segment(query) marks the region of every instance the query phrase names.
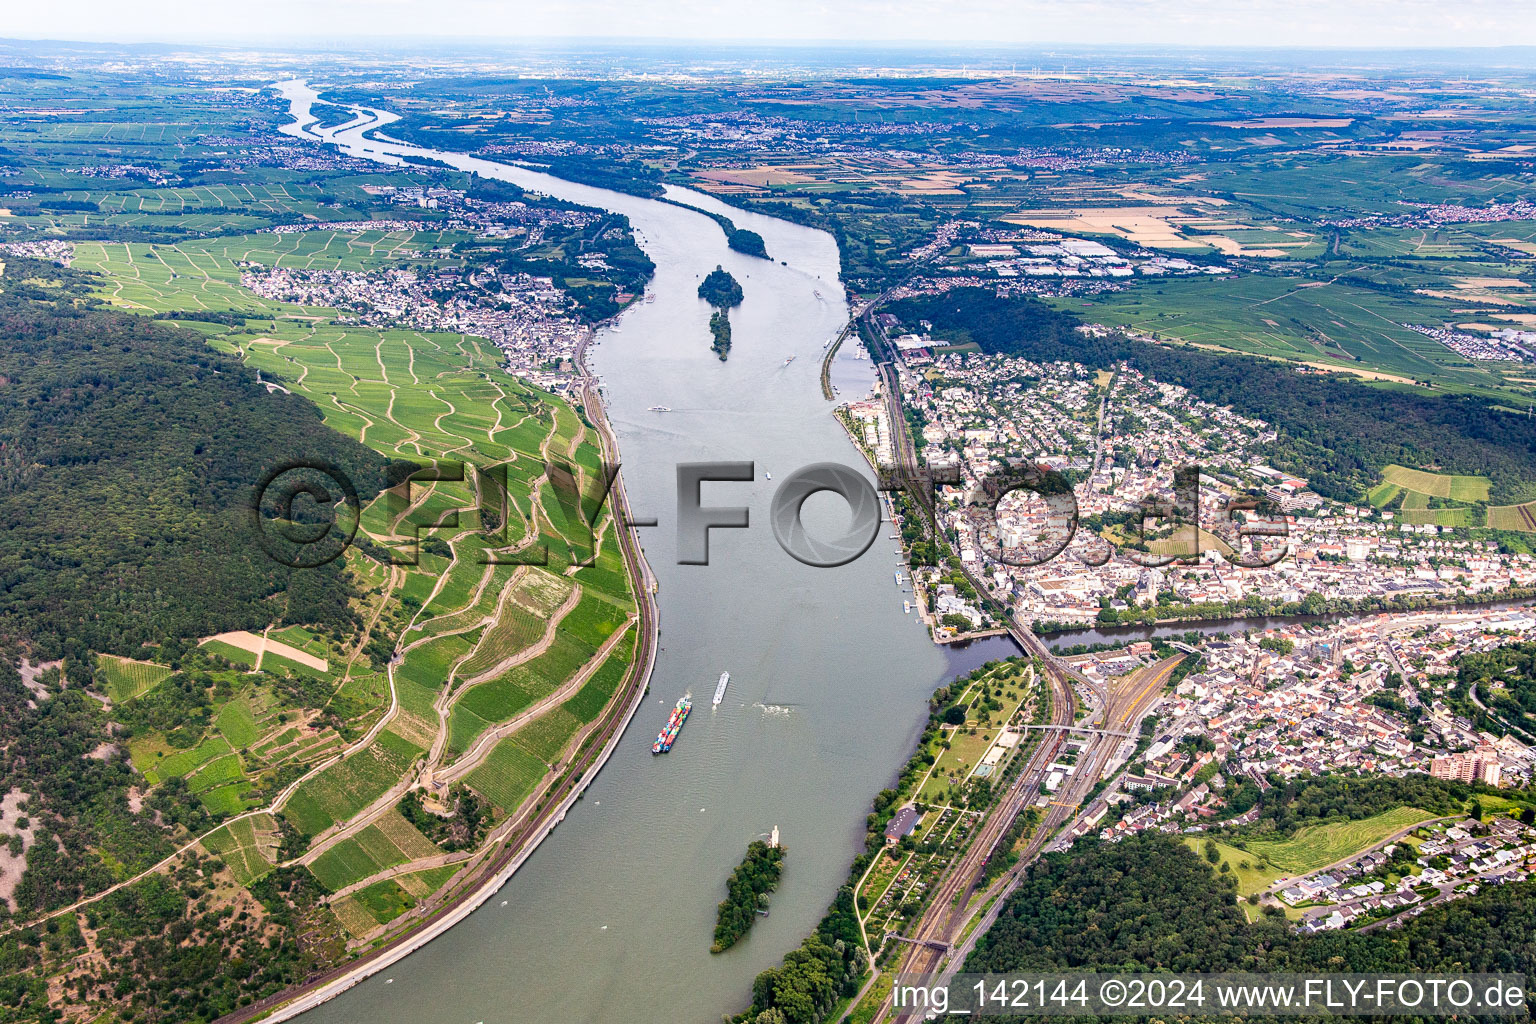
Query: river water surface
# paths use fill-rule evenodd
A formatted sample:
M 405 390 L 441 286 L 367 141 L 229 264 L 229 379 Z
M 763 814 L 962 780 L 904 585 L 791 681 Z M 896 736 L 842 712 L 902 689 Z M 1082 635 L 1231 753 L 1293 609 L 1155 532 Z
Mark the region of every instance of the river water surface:
M 946 677 L 978 660 L 981 650 L 946 653 L 932 645 L 892 579 L 899 553 L 887 527 L 866 555 L 841 569 L 815 569 L 792 560 L 776 543 L 766 517 L 775 481 L 816 460 L 865 467 L 820 394 L 818 376 L 823 347 L 848 317 L 835 241 L 826 233 L 726 207 L 704 194 L 673 188 L 674 199 L 722 212 L 764 237 L 772 262 L 731 252 L 719 225 L 700 213 L 471 157 L 363 137 L 392 118 L 305 135 L 312 90 L 292 81 L 279 87 L 300 120 L 287 134 L 333 141 L 352 155 L 392 163 L 412 152 L 557 197 L 627 215 L 656 267 L 653 302 L 636 304 L 598 338 L 588 360 L 603 384 L 634 515 L 661 521 L 640 535 L 660 585 L 660 652 L 646 701 L 603 771 L 564 822 L 499 893 L 445 936 L 308 1015 L 308 1021 L 382 1024 L 575 1021 L 712 1024 L 748 1002 L 752 977 L 796 946 L 821 917 L 859 847 L 870 800 L 909 755 L 926 716 L 926 696 Z M 675 565 L 675 463 L 707 460 L 754 460 L 757 482 L 705 484 L 704 504 L 750 506 L 750 530 L 712 530 L 709 566 Z M 778 826 L 790 854 L 770 915 L 726 955 L 709 954 L 716 906 L 747 843 Z M 746 301 L 732 313 L 733 347 L 726 363 L 710 352 L 709 307 L 695 295 L 700 279 L 719 263 L 742 283 Z M 648 748 L 674 701 L 691 690 L 696 708 L 670 755 L 653 757 Z M 848 518 L 839 499 L 821 495 L 806 504 L 811 531 L 838 532 Z M 845 398 L 870 386 L 870 363 L 840 355 L 835 376 Z M 717 679 L 727 669 L 732 681 L 720 708 L 708 706 Z

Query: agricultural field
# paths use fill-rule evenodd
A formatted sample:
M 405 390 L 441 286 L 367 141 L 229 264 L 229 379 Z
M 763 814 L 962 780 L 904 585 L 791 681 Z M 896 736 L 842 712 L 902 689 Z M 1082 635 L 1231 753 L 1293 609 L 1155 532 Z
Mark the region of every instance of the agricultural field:
M 1510 506 L 1495 506 L 1488 509 L 1487 524 L 1490 528 L 1503 530 L 1536 533 L 1536 501 Z
M 385 677 L 353 674 L 338 688 L 338 701 L 363 691 L 371 704 L 393 692 L 398 709 L 390 727 L 368 748 L 302 783 L 279 812 L 303 834 L 314 836 L 353 815 L 399 779 L 408 762 L 433 748 L 439 721 L 435 704 L 449 700 L 448 751 L 462 751 L 483 731 L 559 688 L 590 661 L 598 646 L 631 618 L 633 605 L 610 521 L 604 521 L 596 563 L 568 577 L 560 573 L 567 548 L 583 546 L 582 531 L 551 498 L 537 463 L 545 451 L 570 452 L 587 479 L 599 463 L 591 434 L 565 404 L 498 373 L 494 350 L 477 338 L 346 327 L 287 318 L 212 336 L 211 343 L 246 358 L 269 378 L 313 399 L 328 422 L 388 455 L 419 458 L 452 457 L 478 464 L 509 462 L 507 495 L 510 517 L 503 534 L 491 541 L 475 532 L 476 515 L 461 512 L 459 527 L 416 528 L 456 509 L 474 509 L 474 496 L 465 484 L 441 482 L 412 485 L 409 512 L 380 498 L 363 510 L 362 531 L 385 545 L 416 552 L 417 567 L 407 567 L 394 599 L 405 609 L 405 656 Z M 559 706 L 524 728 L 523 747 L 504 740 L 471 775 L 505 814 L 538 785 L 560 748 L 610 701 L 629 665 L 628 647 Z M 535 533 L 551 550 L 550 568 L 478 564 L 489 547 L 520 544 Z M 339 653 L 306 631 L 289 628 L 271 637 L 313 657 L 336 658 Z M 266 757 L 303 751 L 304 736 L 280 734 L 254 753 Z M 528 662 L 476 686 L 462 684 L 530 651 Z M 316 867 L 331 883 L 344 876 L 335 865 L 352 854 L 349 846 Z M 447 542 L 447 552 L 429 553 L 422 546 L 429 537 Z M 558 628 L 565 605 L 570 605 L 571 629 Z M 287 660 L 272 660 L 273 667 L 295 669 Z M 594 592 L 578 596 L 577 581 Z
M 1382 470 L 1382 477 L 1386 482 L 1398 485 L 1405 490 L 1424 495 L 1468 502 L 1486 502 L 1489 497 L 1490 482 L 1486 477 L 1439 474 L 1410 469 L 1395 465 L 1389 465 Z
M 1223 863 L 1227 865 L 1228 872 L 1236 879 L 1239 898 L 1263 892 L 1280 879 L 1287 876 L 1288 872 L 1272 864 L 1264 865 L 1256 854 L 1216 840 L 1210 840 L 1215 844 L 1220 858 L 1212 867 L 1218 871 Z M 1207 839 L 1191 837 L 1184 839 L 1185 845 L 1204 859 Z
M 1368 502 L 1377 508 L 1394 510 L 1398 522 L 1413 525 L 1431 525 L 1454 528 L 1475 528 L 1488 527 L 1518 531 L 1536 530 L 1536 520 L 1528 524 L 1520 513 L 1521 506 L 1491 507 L 1484 511 L 1492 483 L 1487 477 L 1433 473 L 1391 464 L 1382 470 L 1382 480 L 1366 494 Z
M 1441 389 L 1482 394 L 1523 408 L 1530 396 L 1522 385 L 1508 381 L 1496 368 L 1473 363 L 1434 340 L 1401 325 L 1412 323 L 1439 323 L 1458 318 L 1451 299 L 1417 294 L 1405 297 L 1328 278 L 1246 275 L 1158 280 L 1125 291 L 1053 300 L 1053 304 L 1089 320 L 1191 345 L 1301 363 L 1323 371 L 1347 373 L 1378 383 L 1408 385 L 1432 382 Z
M 560 621 L 560 628 L 595 649 L 627 621 L 627 611 L 610 600 L 595 594 L 588 594 L 584 592 L 577 606 Z
M 1374 508 L 1388 508 L 1403 495 L 1404 489 L 1398 484 L 1383 482 L 1374 487 L 1367 493 L 1367 500 Z
M 1426 509 L 1406 509 L 1398 514 L 1398 521 L 1413 525 L 1433 525 L 1442 527 L 1459 528 L 1481 527 L 1485 525 L 1484 518 L 1480 517 L 1471 508 L 1450 508 Z
M 483 763 L 467 776 L 466 782 L 507 814 L 517 807 L 535 790 L 547 773 L 547 764 L 510 739 L 506 739 L 497 744 Z
M 220 856 L 240 884 L 247 885 L 271 870 L 278 856 L 278 835 L 275 821 L 268 815 L 256 815 L 240 819 L 224 826 L 207 837 L 202 844 L 208 852 Z
M 377 924 L 385 924 L 416 905 L 416 898 L 394 880 L 385 880 L 354 893 L 351 898 L 366 911 Z
M 262 299 L 239 286 L 239 269 L 232 263 L 198 251 L 186 252 L 173 246 L 125 243 L 83 242 L 76 244 L 74 267 L 100 273 L 107 282 L 99 293 L 110 302 L 135 310 L 153 313 L 177 311 L 226 313 L 235 311 L 257 317 L 288 315 L 332 315 L 329 310 L 292 307 Z
M 620 687 L 631 666 L 634 646 L 633 633 L 615 646 L 599 668 L 573 697 L 561 707 L 583 723 L 589 723 L 595 720 Z
M 257 657 L 255 653 L 221 640 L 211 639 L 201 644 L 204 650 L 227 660 L 233 664 L 255 670 Z
M 222 736 L 214 736 L 191 749 L 167 753 L 167 748 L 158 746 L 151 741 L 136 741 L 131 747 L 131 755 L 135 765 L 148 781 L 153 785 L 170 778 L 180 778 L 209 762 L 232 752 L 230 744 Z
M 414 908 L 420 901 L 440 889 L 459 869 L 456 864 L 398 876 L 368 885 L 329 905 L 348 932 L 356 938 L 362 938 Z
M 100 655 L 98 659 L 98 669 L 107 681 L 107 696 L 115 702 L 127 701 L 144 694 L 173 673 L 170 668 L 150 662 L 140 661 L 108 655 Z
M 1298 830 L 1294 836 L 1280 841 L 1254 840 L 1247 843 L 1249 854 L 1263 857 L 1271 864 L 1289 874 L 1300 874 L 1314 871 L 1381 842 L 1391 835 L 1416 823 L 1434 818 L 1434 814 L 1413 807 L 1397 807 L 1369 818 L 1308 826 Z
M 347 819 L 381 796 L 393 785 L 402 779 L 410 766 L 423 752 L 421 748 L 395 733 L 385 729 L 372 744 L 322 772 L 300 786 L 282 809 L 282 816 L 303 834 L 311 836 Z
M 500 607 L 495 624 L 484 632 L 474 650 L 461 666 L 461 681 L 473 681 L 510 659 L 529 651 L 542 641 L 546 633 L 552 633 L 558 620 L 553 613 L 542 614 L 526 607 L 518 598 L 524 586 L 521 581 L 510 589 Z M 530 569 L 523 579 L 527 580 L 543 570 Z M 567 592 L 571 589 L 561 580 Z
M 106 282 L 99 294 L 118 305 L 151 313 L 184 312 L 193 320 L 197 312 L 240 313 L 256 318 L 333 316 L 333 311 L 266 300 L 240 286 L 240 264 L 253 263 L 274 267 L 357 271 L 375 269 L 403 256 L 417 257 L 438 246 L 469 237 L 441 232 L 395 231 L 314 231 L 262 234 L 185 241 L 173 244 L 80 242 L 75 245 L 74 267 L 100 273 Z
M 398 877 L 399 884 L 417 898 L 423 898 L 434 893 L 449 881 L 460 870 L 458 865 L 452 864 L 403 875 Z
M 70 928 L 49 929 L 24 947 L 26 982 L 56 1002 L 88 987 L 133 993 L 130 1001 L 21 1018 L 212 1020 L 339 962 L 418 909 L 459 871 L 402 812 L 409 786 L 463 781 L 490 802 L 494 826 L 517 816 L 620 694 L 637 661 L 636 606 L 612 518 L 596 509 L 597 437 L 578 407 L 505 371 L 509 355 L 486 339 L 448 331 L 374 326 L 332 308 L 262 299 L 241 285 L 242 272 L 529 266 L 579 306 L 578 292 L 602 284 L 609 219 L 574 233 L 520 212 L 510 230 L 475 235 L 441 228 L 483 201 L 518 201 L 520 193 L 438 168 L 382 168 L 276 134 L 283 105 L 261 89 L 268 68 L 152 52 L 102 60 L 91 49 L 29 61 L 7 80 L 8 117 L 0 126 L 0 234 L 68 242 L 95 295 L 121 310 L 189 325 L 188 339 L 244 361 L 269 389 L 307 399 L 331 427 L 390 459 L 452 460 L 505 470 L 506 516 L 475 509 L 497 486 L 415 480 L 406 507 L 382 497 L 365 507 L 358 542 L 342 562 L 359 586 L 338 626 L 235 624 L 241 635 L 149 639 L 163 663 L 102 657 L 96 679 L 148 789 L 139 819 L 159 843 L 200 841 L 228 872 L 204 887 L 194 865 L 166 877 L 205 917 L 206 956 L 178 961 L 186 977 L 135 978 L 115 899 L 69 969 Z M 1313 75 L 1301 88 L 1266 70 L 1210 76 L 1191 64 L 1132 83 L 1127 74 L 965 75 L 732 84 L 584 81 L 576 103 L 569 84 L 358 66 L 330 79 L 355 95 L 381 91 L 405 113 L 394 129 L 417 138 L 453 119 L 477 145 L 615 137 L 580 168 L 619 176 L 609 157 L 628 151 L 648 184 L 685 182 L 835 233 L 848 289 L 870 297 L 915 277 L 992 275 L 984 241 L 1042 242 L 1041 227 L 1102 241 L 1138 264 L 1135 273 L 991 278 L 1096 322 L 1364 381 L 1386 393 L 1481 395 L 1523 412 L 1536 395 L 1532 370 L 1462 355 L 1414 327 L 1536 325 L 1536 222 L 1474 207 L 1530 201 L 1527 82 L 1496 62 L 1452 83 L 1420 68 L 1374 68 L 1367 95 Z M 927 734 L 933 772 L 902 777 L 905 796 L 935 804 L 899 857 L 877 856 L 869 881 L 871 935 L 905 925 L 945 859 L 932 849 L 962 842 L 982 817 L 969 786 L 1007 720 L 1041 694 L 1023 661 L 983 667 L 945 695 L 946 725 Z M 1536 533 L 1536 501 L 1488 508 L 1489 480 L 1390 466 L 1368 500 L 1410 524 L 1490 526 Z M 1368 844 L 1420 811 L 1410 809 L 1215 850 L 1245 893 Z M 84 821 L 67 821 L 51 871 L 96 868 Z M 474 202 L 440 209 L 377 186 L 430 184 L 466 190 Z M 697 126 L 722 110 L 732 122 L 762 118 L 766 132 L 702 131 Z M 566 458 L 579 474 L 574 496 L 541 463 Z M 230 888 L 277 872 L 258 902 L 275 912 Z M 259 931 L 221 945 L 212 936 L 256 917 Z M 483 565 L 486 556 L 523 556 L 524 565 Z M 238 962 L 255 981 L 228 983 Z
M 530 699 L 561 693 L 544 714 L 455 767 L 493 800 L 498 820 L 517 812 L 579 735 L 599 719 L 632 671 L 634 606 L 610 513 L 596 499 L 602 460 L 596 433 L 569 401 L 508 373 L 504 352 L 482 336 L 362 326 L 330 308 L 262 299 L 241 285 L 241 274 L 267 268 L 352 272 L 460 264 L 471 233 L 433 229 L 452 215 L 379 197 L 383 184 L 482 187 L 467 176 L 420 168 L 366 170 L 328 152 L 274 139 L 269 122 L 279 105 L 252 90 L 144 85 L 152 95 L 125 95 L 117 75 L 17 77 L 6 101 L 38 114 L 0 124 L 4 160 L 0 228 L 7 244 L 35 230 L 48 242 L 41 254 L 86 274 L 78 289 L 124 311 L 186 325 L 186 338 L 246 362 L 269 389 L 306 398 L 329 426 L 389 458 L 455 461 L 504 473 L 505 516 L 485 534 L 476 499 L 496 509 L 496 478 L 411 483 L 406 508 L 382 495 L 365 507 L 359 540 L 341 562 L 357 584 L 345 614 L 321 624 L 232 623 L 216 636 L 149 638 L 160 654 L 97 657 L 94 689 L 125 728 L 120 741 L 138 772 L 149 857 L 196 842 L 223 872 L 203 906 L 256 906 L 232 889 L 298 868 L 293 924 L 269 927 L 284 949 L 262 983 L 270 993 L 412 909 L 447 883 L 473 851 L 458 851 L 452 864 L 430 868 L 444 853 L 390 805 L 449 756 L 447 727 L 465 666 L 498 679 L 516 658 Z M 630 238 L 611 217 L 565 232 L 588 215 L 530 196 L 518 209 L 548 206 L 554 215 L 537 258 L 574 262 Z M 182 1015 L 210 1020 L 234 1008 L 215 1005 L 227 986 L 193 983 Z M 608 274 L 596 266 L 568 281 L 574 289 L 613 288 Z M 570 462 L 577 487 L 545 475 L 546 456 Z M 67 869 L 94 884 L 95 855 L 82 848 Z M 103 878 L 138 867 L 114 849 Z M 572 564 L 592 554 L 593 536 L 602 538 L 591 570 Z M 327 228 L 326 220 L 393 223 Z M 638 286 L 650 267 L 634 253 Z M 53 109 L 83 104 L 84 117 Z M 422 230 L 393 230 L 400 221 L 427 226 Z M 516 249 L 503 238 L 481 247 Z M 294 606 L 277 599 L 273 616 Z
M 274 641 L 327 663 L 337 659 L 338 645 L 323 636 L 301 626 L 294 625 L 268 632 L 269 641 Z
M 457 696 L 450 718 L 449 750 L 456 755 L 464 752 L 482 732 L 494 724 L 511 720 L 554 691 L 559 683 L 539 673 L 533 664 L 518 665 L 497 678 L 468 689 Z
M 452 455 L 490 462 L 539 455 L 547 444 L 565 451 L 586 432 L 568 408 L 509 379 L 489 376 L 494 358 L 479 340 L 407 332 L 361 331 L 279 319 L 258 334 L 237 331 L 213 338 L 213 344 L 239 353 L 293 389 L 311 395 L 332 424 L 389 453 L 410 456 Z M 421 555 L 423 571 L 409 573 L 403 596 L 429 605 L 416 624 L 438 638 L 412 649 L 395 674 L 401 717 L 396 736 L 424 750 L 437 723 L 430 707 L 438 689 L 471 649 L 476 660 L 460 666 L 459 676 L 487 669 L 537 641 L 547 628 L 544 623 L 572 594 L 569 582 L 538 569 L 511 591 L 498 616 L 495 600 L 512 567 L 483 568 L 472 562 L 485 545 L 466 531 L 436 530 L 453 547 L 453 562 Z M 580 613 L 577 638 L 560 635 L 525 680 L 542 694 L 586 662 L 597 642 L 628 618 L 623 609 L 595 595 Z M 322 829 L 356 802 L 336 799 L 325 783 L 332 770 L 299 788 L 283 811 L 306 832 Z M 540 534 L 563 544 L 549 503 L 532 501 L 533 487 L 509 478 L 509 499 L 514 512 L 506 538 L 515 543 L 540 520 Z M 438 483 L 414 489 L 415 506 L 405 522 L 430 522 L 443 512 L 471 503 L 467 489 Z M 596 567 L 581 571 L 626 604 L 630 598 L 609 527 Z M 384 501 L 368 508 L 363 528 L 386 538 L 401 534 L 401 520 L 383 517 Z M 317 657 L 333 655 L 306 632 L 290 629 L 275 638 Z M 585 720 L 603 691 L 587 689 L 577 718 Z M 580 464 L 597 465 L 589 436 L 576 451 Z M 268 650 L 264 657 L 282 671 L 302 669 Z M 215 645 L 214 651 L 237 660 L 250 654 Z M 291 737 L 258 753 L 270 755 L 295 743 Z M 486 370 L 465 373 L 465 360 Z M 239 256 L 261 259 L 260 252 L 242 250 Z M 325 255 L 318 249 L 301 255 L 312 260 Z M 488 619 L 496 620 L 479 635 L 474 632 Z M 181 308 L 180 298 L 163 304 Z
M 560 759 L 560 754 L 583 723 L 565 707 L 559 707 L 541 715 L 515 732 L 511 739 L 547 765 L 554 766 Z
M 331 845 L 309 864 L 310 871 L 328 890 L 335 892 L 362 881 L 387 868 L 440 853 L 439 849 L 395 811 L 391 810 L 373 824 L 367 826 L 351 836 Z

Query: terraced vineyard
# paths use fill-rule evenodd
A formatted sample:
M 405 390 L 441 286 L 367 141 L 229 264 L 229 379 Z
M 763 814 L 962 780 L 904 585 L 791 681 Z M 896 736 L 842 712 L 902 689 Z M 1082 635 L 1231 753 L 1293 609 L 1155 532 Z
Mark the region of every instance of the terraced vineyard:
M 426 464 L 439 458 L 506 470 L 505 494 L 469 469 L 462 480 L 418 481 L 366 505 L 359 535 L 400 564 L 385 565 L 351 548 L 347 561 L 366 590 L 373 626 L 396 641 L 396 656 L 383 666 L 303 627 L 205 640 L 200 648 L 242 683 L 213 710 L 206 736 L 186 750 L 153 736 L 135 740 L 134 760 L 151 780 L 181 779 L 212 814 L 234 818 L 202 842 L 246 885 L 282 864 L 301 865 L 329 893 L 336 920 L 359 944 L 436 905 L 434 895 L 509 833 L 615 701 L 633 669 L 637 612 L 611 516 L 596 498 L 602 455 L 595 432 L 567 402 L 502 373 L 498 351 L 481 338 L 330 323 L 331 311 L 262 300 L 239 286 L 239 262 L 341 270 L 375 267 L 448 241 L 440 233 L 378 232 L 249 235 L 160 245 L 104 243 L 80 245 L 76 264 L 103 272 L 105 298 L 147 312 L 239 312 L 253 318 L 242 328 L 204 322 L 210 345 L 241 356 L 274 383 L 312 400 L 328 424 L 387 455 Z M 402 816 L 397 807 L 408 790 L 420 787 L 430 808 L 450 784 L 469 786 L 491 810 L 480 850 L 450 856 Z M 119 660 L 107 669 L 117 695 L 132 700 L 170 674 L 163 666 Z M 293 688 L 321 687 L 324 710 L 294 713 Z M 482 534 L 480 509 L 504 502 L 507 514 L 496 530 Z M 575 484 L 557 486 L 545 472 L 547 458 L 568 464 Z M 213 206 L 224 196 L 192 189 L 184 201 Z M 285 830 L 300 844 L 285 859 L 276 837 Z

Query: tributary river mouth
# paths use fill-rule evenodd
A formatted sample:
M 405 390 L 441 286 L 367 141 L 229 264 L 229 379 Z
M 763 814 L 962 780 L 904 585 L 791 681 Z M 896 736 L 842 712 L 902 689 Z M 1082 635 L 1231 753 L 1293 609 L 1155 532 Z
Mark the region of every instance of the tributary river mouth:
M 398 165 L 402 153 L 424 156 L 566 200 L 627 215 L 656 267 L 653 302 L 637 303 L 600 335 L 588 358 L 603 387 L 634 515 L 660 520 L 641 537 L 659 584 L 660 650 L 648 695 L 604 770 L 568 816 L 498 894 L 443 936 L 303 1017 L 314 1024 L 439 1024 L 552 1021 L 711 1024 L 748 1002 L 752 978 L 798 944 L 823 914 L 859 848 L 871 796 L 892 781 L 926 721 L 926 698 L 946 677 L 979 663 L 980 650 L 946 653 L 932 644 L 892 580 L 899 554 L 887 528 L 866 555 L 836 570 L 806 567 L 780 550 L 767 521 L 774 481 L 811 462 L 832 461 L 865 470 L 819 390 L 819 360 L 848 315 L 835 241 L 823 232 L 730 208 L 703 194 L 672 188 L 673 199 L 721 212 L 764 237 L 772 262 L 731 252 L 718 224 L 701 213 L 468 156 L 387 142 L 389 114 L 353 127 L 302 132 L 315 93 L 298 81 L 279 86 L 299 120 L 287 133 L 335 143 L 352 155 Z M 778 826 L 790 853 L 770 915 L 726 955 L 709 954 L 716 906 L 747 843 Z M 750 507 L 750 529 L 710 531 L 710 566 L 676 565 L 676 463 L 752 459 L 757 482 L 705 484 L 704 504 Z M 699 280 L 719 263 L 742 283 L 746 301 L 732 313 L 733 347 L 726 363 L 711 353 L 707 305 L 696 295 Z M 676 698 L 691 690 L 696 709 L 670 754 L 653 757 L 649 746 Z M 809 528 L 831 536 L 847 521 L 841 501 L 824 495 L 806 505 Z M 844 355 L 833 374 L 844 395 L 862 394 L 874 379 L 869 363 Z M 718 710 L 708 706 L 717 679 L 729 670 L 730 688 Z

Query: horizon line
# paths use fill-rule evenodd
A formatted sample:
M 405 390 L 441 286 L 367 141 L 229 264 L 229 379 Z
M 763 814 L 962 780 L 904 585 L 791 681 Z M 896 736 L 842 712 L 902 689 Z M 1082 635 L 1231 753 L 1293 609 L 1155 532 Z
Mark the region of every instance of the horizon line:
M 917 52 L 962 49 L 1003 51 L 1054 48 L 1109 50 L 1130 54 L 1150 54 L 1169 51 L 1192 53 L 1227 51 L 1259 53 L 1316 52 L 1341 53 L 1416 53 L 1468 51 L 1536 51 L 1536 43 L 1379 44 L 1357 43 L 1270 44 L 1229 42 L 1213 43 L 1146 43 L 1094 42 L 1078 39 L 1019 41 L 822 38 L 808 39 L 783 38 L 656 36 L 599 36 L 565 35 L 510 36 L 415 35 L 358 32 L 350 36 L 357 44 L 336 44 L 324 33 L 309 35 L 290 33 L 240 38 L 210 34 L 201 36 L 118 39 L 67 38 L 48 35 L 0 35 L 0 44 L 119 47 L 124 49 L 158 46 L 188 46 L 227 49 L 246 49 L 296 47 L 343 52 L 364 48 L 368 44 L 403 44 L 408 48 L 433 49 L 448 45 L 471 45 L 480 49 L 507 49 L 522 46 L 583 44 L 626 47 L 666 45 L 679 47 L 746 46 L 774 49 L 820 49 L 833 47 L 858 50 L 909 49 Z

